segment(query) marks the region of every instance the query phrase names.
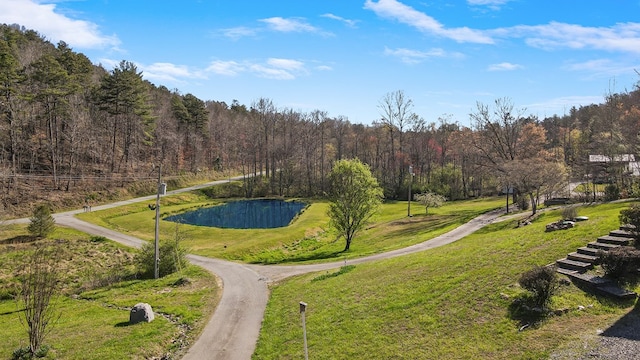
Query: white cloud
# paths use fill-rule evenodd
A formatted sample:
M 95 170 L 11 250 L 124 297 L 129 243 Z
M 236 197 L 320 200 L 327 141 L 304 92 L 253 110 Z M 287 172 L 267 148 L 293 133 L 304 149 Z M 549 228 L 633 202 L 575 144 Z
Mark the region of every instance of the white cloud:
M 467 0 L 467 3 L 471 5 L 495 6 L 498 6 L 503 5 L 512 0 Z
M 420 63 L 428 59 L 436 57 L 444 57 L 448 55 L 443 49 L 435 48 L 428 51 L 422 51 L 403 48 L 391 49 L 385 47 L 384 55 L 392 56 L 400 58 L 402 62 L 409 64 L 413 64 Z
M 260 64 L 252 64 L 249 68 L 251 72 L 255 74 L 260 77 L 271 79 L 282 80 L 290 80 L 295 79 L 295 75 L 285 69 L 271 67 Z
M 451 28 L 446 28 L 434 18 L 416 10 L 395 0 L 380 0 L 376 2 L 370 0 L 366 0 L 364 8 L 374 11 L 379 17 L 390 18 L 413 27 L 420 31 L 451 39 L 461 43 L 472 43 L 493 44 L 494 40 L 482 31 L 471 29 L 467 27 Z
M 47 4 L 38 2 L 34 0 L 2 0 L 0 3 L 0 23 L 14 24 L 18 24 L 37 31 L 37 32 L 56 44 L 61 39 L 74 48 L 117 48 L 120 42 L 116 35 L 107 35 L 101 34 L 97 25 L 88 21 L 73 19 L 56 12 L 56 4 L 52 3 Z
M 587 78 L 604 78 L 630 74 L 634 73 L 638 68 L 636 64 L 623 64 L 615 62 L 609 59 L 596 59 L 578 63 L 572 63 L 565 66 L 566 70 L 584 72 L 588 74 Z
M 640 23 L 629 22 L 616 24 L 608 27 L 593 27 L 557 22 L 539 25 L 524 25 L 486 30 L 479 30 L 466 27 L 448 28 L 432 17 L 396 0 L 366 0 L 364 8 L 375 12 L 378 16 L 391 19 L 415 28 L 420 31 L 450 39 L 459 42 L 487 44 L 494 44 L 496 38 L 509 39 L 507 38 L 523 39 L 528 46 L 549 50 L 567 48 L 572 49 L 590 49 L 608 51 L 635 53 L 640 53 Z M 508 0 L 468 0 L 468 4 L 494 6 L 504 4 Z
M 490 9 L 495 10 L 499 10 L 503 5 L 507 3 L 512 0 L 467 0 L 467 3 L 472 6 L 484 6 L 489 8 Z
M 178 65 L 170 63 L 155 63 L 147 66 L 142 65 L 140 68 L 143 72 L 143 76 L 148 79 L 172 81 L 175 82 L 180 82 L 184 79 L 201 78 L 207 78 L 200 70 L 192 70 L 188 67 L 183 65 Z
M 245 61 L 241 63 L 234 61 L 215 61 L 210 64 L 206 71 L 220 75 L 229 76 L 235 76 L 244 73 L 249 73 L 264 78 L 280 80 L 291 80 L 303 75 L 309 74 L 304 63 L 298 60 L 277 58 L 270 58 L 262 63 L 249 61 Z
M 256 35 L 258 31 L 255 29 L 250 28 L 246 27 L 235 27 L 233 28 L 223 29 L 219 31 L 221 32 L 223 36 L 236 40 L 242 37 L 247 37 Z
M 166 81 L 177 83 L 183 83 L 188 79 L 201 78 L 206 78 L 205 72 L 200 70 L 191 70 L 188 66 L 169 63 L 163 63 L 159 62 L 148 65 L 138 63 L 134 63 L 138 70 L 142 72 L 143 78 L 147 80 Z M 105 58 L 100 59 L 100 63 L 108 72 L 119 66 L 120 62 L 121 61 Z
M 585 106 L 604 102 L 604 96 L 566 96 L 545 100 L 547 101 L 526 105 L 526 108 L 531 112 L 535 113 L 537 112 L 539 116 L 547 116 L 553 114 L 561 115 L 564 114 L 568 114 L 569 110 L 573 107 L 579 108 L 581 106 Z
M 503 62 L 501 63 L 493 64 L 488 67 L 488 71 L 511 71 L 523 68 L 523 66 L 518 64 L 514 64 L 507 62 Z
M 250 37 L 266 31 L 273 31 L 287 33 L 314 33 L 326 36 L 332 36 L 331 32 L 325 32 L 318 28 L 313 26 L 301 18 L 292 18 L 273 17 L 269 18 L 261 19 L 259 21 L 267 25 L 264 27 L 256 27 L 254 28 L 242 26 L 218 30 L 217 33 L 228 38 L 235 40 L 245 37 Z
M 292 71 L 299 71 L 304 70 L 304 63 L 297 60 L 287 59 L 275 58 L 271 58 L 267 60 L 267 64 L 275 68 L 285 69 Z
M 342 17 L 329 13 L 320 16 L 324 17 L 342 22 L 348 26 L 354 28 L 356 27 L 358 21 L 356 20 L 346 19 Z
M 640 23 L 619 23 L 610 27 L 587 27 L 579 25 L 556 22 L 552 22 L 548 24 L 533 26 L 518 26 L 510 28 L 496 30 L 506 36 L 519 37 L 523 37 L 528 45 L 535 47 L 546 49 L 564 48 L 577 49 L 592 49 L 610 51 L 618 51 L 636 53 L 640 53 Z
M 282 32 L 320 32 L 317 28 L 309 24 L 302 19 L 294 18 L 287 19 L 280 17 L 273 17 L 259 20 L 268 25 L 271 30 Z
M 100 60 L 99 58 L 99 64 L 108 71 L 112 70 L 113 69 L 119 65 L 120 61 L 121 60 L 117 60 L 105 58 L 101 58 Z
M 213 61 L 206 70 L 214 73 L 219 75 L 232 76 L 238 75 L 240 73 L 246 71 L 245 66 L 237 62 L 233 61 Z
M 150 80 L 183 83 L 190 79 L 207 79 L 207 73 L 233 77 L 245 73 L 254 75 L 263 78 L 279 80 L 291 80 L 309 73 L 304 62 L 292 59 L 276 58 L 270 58 L 262 62 L 258 62 L 246 61 L 242 62 L 217 60 L 212 62 L 206 69 L 202 70 L 189 68 L 188 66 L 169 63 L 155 63 L 148 65 L 144 65 L 136 64 L 139 70 L 143 72 L 143 78 Z M 102 59 L 101 62 L 111 68 L 118 66 L 119 61 L 108 59 Z
M 612 64 L 611 60 L 607 59 L 598 59 L 592 60 L 586 62 L 578 63 L 574 63 L 567 66 L 568 70 L 579 71 L 588 71 L 592 72 L 596 71 L 599 72 L 611 68 Z

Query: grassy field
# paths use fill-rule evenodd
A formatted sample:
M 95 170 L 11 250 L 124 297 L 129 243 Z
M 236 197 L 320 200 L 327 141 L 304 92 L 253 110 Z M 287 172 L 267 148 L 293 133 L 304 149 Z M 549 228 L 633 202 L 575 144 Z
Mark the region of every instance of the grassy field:
M 132 250 L 101 238 L 93 238 L 69 229 L 59 228 L 47 239 L 35 241 L 28 236 L 24 225 L 0 226 L 0 339 L 0 358 L 8 360 L 15 349 L 29 345 L 27 333 L 20 320 L 22 312 L 12 297 L 19 282 L 19 269 L 37 243 L 57 247 L 60 251 L 57 258 L 57 265 L 62 271 L 62 294 L 56 301 L 60 314 L 59 320 L 50 328 L 51 332 L 44 342 L 52 348 L 47 358 L 74 359 L 145 359 L 179 354 L 195 339 L 214 310 L 220 295 L 215 276 L 195 266 L 191 266 L 179 273 L 156 280 L 133 280 Z M 150 303 L 157 315 L 153 322 L 129 326 L 129 309 L 138 302 Z
M 355 239 L 349 252 L 343 253 L 344 241 L 329 229 L 327 214 L 328 203 L 321 201 L 309 201 L 310 205 L 288 227 L 273 229 L 225 229 L 187 225 L 178 225 L 185 239 L 184 243 L 191 253 L 225 259 L 264 264 L 323 261 L 359 257 L 396 249 L 422 242 L 448 231 L 482 213 L 503 205 L 504 200 L 499 198 L 447 203 L 440 208 L 429 210 L 429 215 L 425 215 L 425 208 L 414 203 L 412 207 L 412 217 L 407 217 L 407 202 L 386 202 L 372 220 L 372 225 L 360 233 Z M 155 212 L 150 211 L 147 203 L 139 203 L 112 209 L 80 214 L 80 218 L 142 239 L 153 240 Z M 219 204 L 221 200 L 213 200 L 198 192 L 162 197 L 161 217 L 199 208 Z M 160 227 L 161 237 L 171 238 L 175 232 L 176 223 L 161 221 Z
M 513 220 L 491 225 L 462 240 L 446 246 L 415 254 L 378 262 L 358 265 L 347 270 L 298 276 L 273 287 L 254 359 L 299 359 L 303 357 L 302 331 L 298 303 L 303 300 L 308 303 L 306 318 L 310 359 L 546 359 L 556 349 L 578 344 L 570 353 L 574 354 L 584 351 L 583 345 L 595 337 L 598 329 L 605 329 L 626 313 L 633 311 L 634 302 L 619 302 L 586 293 L 570 284 L 563 285 L 552 301 L 552 309 L 567 309 L 565 313 L 535 323 L 515 305 L 524 292 L 516 283 L 520 275 L 534 266 L 549 264 L 613 229 L 618 227 L 618 213 L 629 204 L 608 204 L 580 208 L 578 213 L 591 219 L 567 231 L 545 232 L 545 224 L 561 219 L 560 211 L 545 212 L 532 225 L 516 228 Z M 519 331 L 520 326 L 531 324 L 523 331 Z M 640 291 L 637 286 L 631 290 Z

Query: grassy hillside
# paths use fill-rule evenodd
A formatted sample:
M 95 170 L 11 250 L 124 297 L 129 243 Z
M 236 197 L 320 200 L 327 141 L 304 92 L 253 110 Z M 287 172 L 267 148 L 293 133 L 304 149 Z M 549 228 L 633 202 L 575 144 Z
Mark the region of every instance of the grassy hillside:
M 568 310 L 563 315 L 550 317 L 540 323 L 532 323 L 517 310 L 516 301 L 524 292 L 516 283 L 520 275 L 534 266 L 549 264 L 613 229 L 618 227 L 618 212 L 629 204 L 608 204 L 581 208 L 578 213 L 591 218 L 571 230 L 545 233 L 545 224 L 560 219 L 560 212 L 545 213 L 531 225 L 519 228 L 511 221 L 493 224 L 466 238 L 446 246 L 407 256 L 357 266 L 349 271 L 308 274 L 291 279 L 273 287 L 254 359 L 298 359 L 303 357 L 302 333 L 298 302 L 308 302 L 306 317 L 310 359 L 538 359 L 548 357 L 554 350 L 578 339 L 583 343 L 633 308 L 633 303 L 621 303 L 586 293 L 570 284 L 565 284 L 553 299 L 552 308 Z M 525 324 L 531 324 L 523 332 L 518 329 Z
M 56 301 L 61 317 L 52 327 L 44 343 L 52 348 L 48 358 L 71 359 L 136 359 L 159 358 L 164 355 L 179 354 L 200 332 L 215 308 L 219 295 L 215 276 L 193 265 L 179 273 L 156 280 L 143 280 L 132 278 L 134 251 L 102 238 L 90 238 L 85 235 L 69 229 L 59 228 L 47 239 L 34 241 L 27 233 L 24 225 L 0 226 L 0 334 L 0 358 L 8 359 L 16 348 L 28 346 L 28 338 L 26 329 L 21 322 L 22 311 L 13 297 L 19 284 L 20 269 L 36 245 L 58 247 L 57 265 L 62 272 L 62 294 Z M 138 302 L 150 303 L 157 315 L 154 322 L 129 326 L 129 309 Z

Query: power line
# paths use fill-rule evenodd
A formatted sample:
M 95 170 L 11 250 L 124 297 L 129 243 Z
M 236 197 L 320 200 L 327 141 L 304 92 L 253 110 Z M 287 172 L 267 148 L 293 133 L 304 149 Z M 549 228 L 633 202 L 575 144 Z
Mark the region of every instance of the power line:
M 55 177 L 60 181 L 70 180 L 77 181 L 90 181 L 88 180 L 109 182 L 116 181 L 131 181 L 150 180 L 154 180 L 154 177 L 140 177 L 136 176 L 120 177 L 91 176 L 80 175 L 60 175 Z M 54 175 L 21 174 L 0 174 L 0 179 L 12 179 L 35 180 L 54 180 Z M 165 177 L 168 179 L 174 179 L 179 177 L 174 176 L 172 177 Z

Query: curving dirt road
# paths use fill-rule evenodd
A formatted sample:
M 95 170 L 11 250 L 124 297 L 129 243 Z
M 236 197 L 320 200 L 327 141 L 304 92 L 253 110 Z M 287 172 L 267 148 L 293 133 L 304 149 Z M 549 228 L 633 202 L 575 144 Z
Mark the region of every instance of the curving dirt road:
M 254 352 L 269 294 L 268 283 L 300 274 L 337 268 L 344 265 L 345 261 L 319 264 L 282 266 L 278 265 L 250 265 L 193 255 L 188 255 L 189 260 L 217 275 L 222 283 L 222 298 L 213 315 L 206 325 L 202 333 L 183 358 L 187 360 L 198 359 L 231 359 L 235 360 L 250 359 Z M 445 245 L 465 237 L 493 221 L 501 215 L 504 211 L 494 211 L 480 216 L 447 233 L 430 240 L 405 248 L 361 258 L 349 260 L 348 264 L 356 264 L 395 257 L 426 250 Z M 57 224 L 74 228 L 92 235 L 102 236 L 132 247 L 140 247 L 145 241 L 77 219 L 73 216 L 83 210 L 76 210 L 53 215 Z M 95 207 L 94 211 L 117 206 L 155 199 L 154 195 Z M 238 178 L 234 178 L 167 192 L 173 194 L 224 183 Z M 8 221 L 14 223 L 28 222 L 28 218 Z

